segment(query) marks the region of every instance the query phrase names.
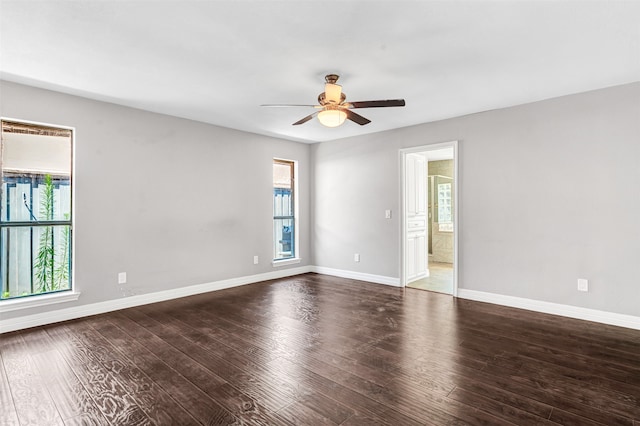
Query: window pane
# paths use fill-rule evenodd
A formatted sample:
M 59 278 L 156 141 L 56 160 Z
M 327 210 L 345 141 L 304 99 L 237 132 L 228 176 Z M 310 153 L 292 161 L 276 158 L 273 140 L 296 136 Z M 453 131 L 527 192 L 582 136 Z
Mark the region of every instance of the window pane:
M 70 219 L 71 209 L 71 189 L 72 139 L 68 130 L 47 128 L 27 125 L 23 130 L 10 129 L 2 132 L 2 179 L 4 199 L 2 205 L 2 221 L 10 221 L 61 220 Z M 11 123 L 3 122 L 3 129 L 12 127 Z M 44 134 L 34 134 L 40 132 Z
M 451 183 L 442 183 L 438 185 L 438 215 L 437 219 L 438 223 L 448 223 L 452 222 L 451 195 Z
M 292 184 L 293 164 L 284 162 L 274 162 L 273 169 L 273 177 L 274 187 L 281 188 L 285 188 L 292 189 Z
M 293 216 L 293 202 L 292 191 L 289 189 L 278 188 L 274 188 L 274 217 L 287 216 Z
M 69 176 L 71 172 L 71 138 L 67 136 L 54 136 L 25 133 L 16 133 L 4 131 L 2 136 L 3 150 L 3 171 L 11 171 L 32 172 L 38 174 L 64 175 Z
M 41 174 L 10 172 L 4 171 L 3 176 L 3 194 L 5 194 L 2 207 L 2 222 L 48 220 L 70 220 L 71 208 L 71 188 L 69 176 L 53 176 L 49 174 Z
M 294 257 L 294 219 L 274 219 L 274 259 L 284 259 Z
M 2 291 L 1 295 L 2 299 L 55 291 L 71 289 L 71 227 L 67 225 L 55 225 L 57 226 L 9 227 L 2 228 L 1 243 L 3 248 L 0 269 L 2 277 Z

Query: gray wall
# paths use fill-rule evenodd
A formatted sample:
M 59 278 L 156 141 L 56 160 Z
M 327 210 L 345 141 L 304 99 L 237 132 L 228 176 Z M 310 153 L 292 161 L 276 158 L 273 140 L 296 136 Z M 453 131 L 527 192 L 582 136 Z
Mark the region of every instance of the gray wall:
M 75 210 L 75 285 L 83 293 L 77 302 L 5 313 L 3 319 L 120 298 L 127 294 L 141 294 L 272 271 L 272 157 L 298 160 L 300 168 L 300 254 L 303 262 L 292 267 L 310 265 L 309 214 L 309 146 L 228 129 L 6 82 L 1 82 L 1 116 L 76 127 Z M 117 283 L 117 273 L 127 271 L 128 283 L 124 292 Z M 260 265 L 253 265 L 253 255 L 260 255 Z
M 76 127 L 76 283 L 82 294 L 78 302 L 1 314 L 3 319 L 124 297 L 117 283 L 117 272 L 128 271 L 129 287 L 139 294 L 271 271 L 271 157 L 300 160 L 301 265 L 313 265 L 392 277 L 399 277 L 399 149 L 459 139 L 460 191 L 460 287 L 632 315 L 640 315 L 640 219 L 640 83 L 632 84 L 382 133 L 311 145 L 289 142 L 10 83 L 1 82 L 0 104 L 2 116 Z M 590 293 L 576 292 L 577 277 L 590 279 Z M 393 209 L 393 219 L 384 220 L 384 209 Z M 361 253 L 361 263 L 353 263 L 353 253 Z M 255 253 L 262 259 L 258 266 L 251 264 Z M 175 208 L 189 204 L 194 208 Z
M 312 145 L 312 161 L 314 165 L 314 262 L 319 266 L 394 277 L 399 277 L 399 149 L 455 140 L 459 140 L 460 252 L 460 287 L 475 290 L 640 316 L 640 103 L 640 83 L 626 85 L 376 134 Z M 589 278 L 590 293 L 576 292 L 577 278 Z M 383 220 L 385 208 L 394 210 L 393 220 Z M 352 256 L 357 252 L 361 254 L 361 263 L 355 263 Z

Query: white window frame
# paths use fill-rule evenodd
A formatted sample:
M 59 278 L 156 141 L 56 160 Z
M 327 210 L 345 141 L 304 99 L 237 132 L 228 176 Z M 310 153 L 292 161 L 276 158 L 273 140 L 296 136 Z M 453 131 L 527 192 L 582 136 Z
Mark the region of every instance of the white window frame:
M 294 233 L 293 238 L 294 252 L 290 258 L 280 259 L 273 259 L 273 253 L 272 256 L 272 267 L 279 267 L 300 263 L 299 242 L 300 229 L 299 226 L 299 175 L 299 164 L 297 160 L 275 157 L 272 160 L 272 167 L 275 162 L 285 162 L 293 164 L 293 193 L 294 203 L 293 207 Z M 276 242 L 275 232 L 272 236 L 272 247 Z M 272 179 L 271 190 L 273 195 L 273 178 Z M 273 204 L 271 207 L 272 219 L 273 217 Z M 273 196 L 270 198 L 273 200 Z
M 71 269 L 70 273 L 71 289 L 51 293 L 47 293 L 26 295 L 23 297 L 7 299 L 0 299 L 0 311 L 7 312 L 20 310 L 55 304 L 64 303 L 77 300 L 81 294 L 75 279 L 76 261 L 75 240 L 76 242 L 75 223 L 75 202 L 76 198 L 75 189 L 75 157 L 76 128 L 63 125 L 21 119 L 10 117 L 0 116 L 0 122 L 13 122 L 27 125 L 61 129 L 71 131 L 71 227 L 72 231 L 71 236 Z

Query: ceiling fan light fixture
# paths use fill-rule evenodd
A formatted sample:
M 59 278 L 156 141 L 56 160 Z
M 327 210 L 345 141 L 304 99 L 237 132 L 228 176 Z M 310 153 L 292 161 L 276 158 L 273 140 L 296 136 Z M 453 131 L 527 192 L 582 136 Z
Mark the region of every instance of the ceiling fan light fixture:
M 342 88 L 340 85 L 331 83 L 325 83 L 325 102 L 335 104 L 340 104 L 341 100 Z
M 345 122 L 347 115 L 343 110 L 339 109 L 326 109 L 318 113 L 318 119 L 322 125 L 333 128 L 341 125 Z

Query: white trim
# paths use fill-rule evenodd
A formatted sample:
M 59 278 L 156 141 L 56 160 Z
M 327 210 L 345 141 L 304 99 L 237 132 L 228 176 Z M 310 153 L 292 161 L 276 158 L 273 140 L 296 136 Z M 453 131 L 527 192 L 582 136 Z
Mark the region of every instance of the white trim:
M 89 316 L 127 308 L 179 298 L 258 282 L 291 276 L 311 272 L 312 267 L 307 266 L 287 269 L 243 277 L 235 278 L 178 288 L 102 302 L 72 307 L 43 313 L 24 316 L 0 321 L 0 333 L 8 332 Z
M 7 312 L 54 304 L 62 303 L 77 300 L 81 296 L 79 292 L 69 290 L 60 292 L 38 295 L 33 295 L 0 301 L 0 308 L 2 312 Z
M 294 268 L 207 283 L 108 301 L 57 310 L 0 321 L 0 333 L 14 331 L 108 312 L 163 301 L 269 280 L 302 274 L 311 272 L 393 286 L 401 287 L 399 278 L 357 272 L 317 266 L 304 266 Z M 640 317 L 554 303 L 459 288 L 458 298 L 495 304 L 555 315 L 640 330 Z M 81 293 L 73 292 L 62 294 L 42 295 L 39 301 L 43 298 L 56 299 L 55 303 L 62 303 L 62 298 L 69 297 L 66 301 L 76 300 Z M 3 312 L 9 311 L 3 308 Z
M 459 256 L 459 246 L 460 224 L 459 216 L 460 206 L 459 164 L 458 141 L 453 141 L 454 159 L 453 158 L 454 166 L 454 176 L 453 183 L 455 199 L 454 200 L 454 232 L 453 236 L 454 242 L 454 257 L 453 280 L 453 291 L 452 295 L 457 298 L 458 294 Z
M 415 147 L 399 149 L 400 175 L 400 230 L 399 275 L 399 286 L 406 286 L 405 256 L 407 227 L 405 217 L 406 213 L 406 195 L 405 197 L 406 181 L 405 169 L 406 163 L 406 155 L 414 153 L 427 153 L 427 162 L 428 160 L 428 152 L 448 148 L 453 148 L 454 175 L 453 178 L 454 200 L 454 244 L 453 291 L 452 296 L 458 297 L 459 253 L 460 216 L 459 213 L 460 209 L 459 184 L 459 155 L 458 140 L 432 144 Z M 429 233 L 433 230 L 429 229 Z
M 287 159 L 279 157 L 273 157 L 272 162 L 272 168 L 274 161 L 280 161 L 293 163 L 293 175 L 294 213 L 294 236 L 293 255 L 296 256 L 292 259 L 277 260 L 272 261 L 273 267 L 284 266 L 291 264 L 300 263 L 300 253 L 299 249 L 300 245 L 299 240 L 299 203 L 299 161 L 297 160 Z M 275 227 L 274 230 L 274 234 L 272 239 L 275 243 Z M 272 194 L 273 192 L 273 180 L 272 182 Z M 273 256 L 277 255 L 273 252 Z M 283 262 L 277 264 L 275 262 Z
M 274 268 L 279 267 L 286 266 L 294 264 L 298 264 L 302 261 L 301 260 L 300 258 L 289 258 L 291 259 L 272 260 L 272 265 Z
M 401 287 L 399 278 L 371 274 L 353 271 L 343 270 L 325 267 L 313 266 L 311 272 L 339 277 L 359 280 L 379 284 L 389 285 L 390 286 Z
M 9 121 L 31 125 L 37 126 L 57 128 L 61 129 L 70 130 L 75 133 L 75 127 L 68 126 L 49 123 L 35 121 L 15 118 L 3 116 L 0 116 L 0 121 Z
M 459 289 L 458 296 L 459 298 L 495 304 L 533 311 L 577 319 L 596 322 L 606 324 L 640 330 L 640 317 L 603 311 L 580 307 L 517 297 L 479 291 L 466 289 Z
M 71 284 L 71 290 L 57 293 L 38 295 L 33 295 L 0 302 L 0 312 L 7 312 L 73 301 L 77 300 L 81 293 L 75 277 L 76 263 L 76 187 L 75 179 L 76 165 L 76 135 L 77 131 L 75 127 L 50 123 L 0 116 L 0 121 L 6 121 L 26 124 L 29 125 L 45 127 L 68 130 L 71 132 L 71 170 L 70 174 L 71 194 Z M 2 326 L 0 321 L 0 333 L 2 333 Z

